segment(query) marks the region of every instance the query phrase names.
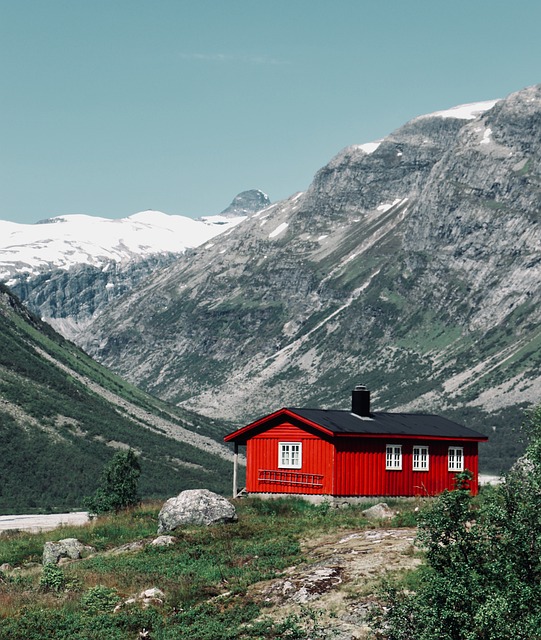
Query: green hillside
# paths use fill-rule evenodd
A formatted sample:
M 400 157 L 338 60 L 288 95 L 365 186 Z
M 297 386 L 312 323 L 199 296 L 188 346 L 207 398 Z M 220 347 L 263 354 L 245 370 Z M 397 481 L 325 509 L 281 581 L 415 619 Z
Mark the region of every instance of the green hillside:
M 232 466 L 228 459 L 228 451 L 217 442 L 230 426 L 170 406 L 129 385 L 97 363 L 26 310 L 7 288 L 0 284 L 0 441 L 3 454 L 0 459 L 0 514 L 35 510 L 63 510 L 80 506 L 82 497 L 93 492 L 103 466 L 119 448 L 131 448 L 140 454 L 142 473 L 140 486 L 143 497 L 167 497 L 187 488 L 205 487 L 218 492 L 230 491 Z

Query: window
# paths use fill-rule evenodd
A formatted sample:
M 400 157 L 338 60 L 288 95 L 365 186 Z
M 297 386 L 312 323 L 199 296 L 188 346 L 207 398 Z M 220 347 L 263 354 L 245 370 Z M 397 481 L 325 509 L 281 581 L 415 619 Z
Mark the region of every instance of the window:
M 302 443 L 283 442 L 279 442 L 278 461 L 278 468 L 295 468 L 300 469 L 302 465 Z
M 464 466 L 463 447 L 449 447 L 448 454 L 448 471 L 464 471 Z
M 429 471 L 429 457 L 428 446 L 413 446 L 413 471 Z
M 402 449 L 401 445 L 386 445 L 386 470 L 402 470 Z

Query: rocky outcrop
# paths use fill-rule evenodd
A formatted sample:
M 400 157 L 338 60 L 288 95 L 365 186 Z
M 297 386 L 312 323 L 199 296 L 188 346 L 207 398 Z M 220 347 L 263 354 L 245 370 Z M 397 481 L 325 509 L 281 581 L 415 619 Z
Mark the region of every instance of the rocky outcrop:
M 45 565 L 50 563 L 57 564 L 63 559 L 78 560 L 84 556 L 95 552 L 95 548 L 85 545 L 74 538 L 67 538 L 54 542 L 45 542 L 42 560 L 42 564 Z
M 236 510 L 230 502 L 221 496 L 205 489 L 187 490 L 182 492 L 177 496 L 166 501 L 159 513 L 159 520 L 158 535 L 173 531 L 179 527 L 187 525 L 207 525 L 233 522 L 237 520 Z
M 177 538 L 175 536 L 165 535 L 161 535 L 156 538 L 149 544 L 152 546 L 156 546 L 160 547 L 167 546 L 172 546 L 177 542 Z
M 362 512 L 365 517 L 370 520 L 388 520 L 394 518 L 395 512 L 385 503 L 379 503 L 367 509 Z

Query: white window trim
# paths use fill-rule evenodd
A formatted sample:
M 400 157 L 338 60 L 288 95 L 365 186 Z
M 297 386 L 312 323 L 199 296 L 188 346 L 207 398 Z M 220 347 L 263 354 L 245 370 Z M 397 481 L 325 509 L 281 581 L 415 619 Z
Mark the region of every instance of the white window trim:
M 459 447 L 453 446 L 448 448 L 448 471 L 455 472 L 459 472 L 464 471 L 464 447 Z M 457 451 L 460 451 L 460 465 L 457 464 Z
M 429 471 L 429 446 L 423 446 L 417 445 L 413 447 L 412 458 L 412 467 L 413 471 Z M 422 451 L 424 451 L 426 455 L 426 464 L 424 467 L 422 463 L 423 458 L 422 455 Z M 417 466 L 415 460 L 415 452 L 417 448 L 419 451 L 418 457 L 418 461 Z
M 402 445 L 388 444 L 386 447 L 386 470 L 402 470 Z M 389 458 L 388 454 L 390 449 L 392 449 L 391 459 L 391 463 L 389 465 Z M 398 458 L 397 455 L 397 450 L 398 452 Z
M 291 469 L 298 469 L 302 468 L 302 442 L 278 442 L 278 468 Z M 298 463 L 293 464 L 291 463 L 287 464 L 283 464 L 283 451 L 285 447 L 290 447 L 292 446 L 298 446 Z

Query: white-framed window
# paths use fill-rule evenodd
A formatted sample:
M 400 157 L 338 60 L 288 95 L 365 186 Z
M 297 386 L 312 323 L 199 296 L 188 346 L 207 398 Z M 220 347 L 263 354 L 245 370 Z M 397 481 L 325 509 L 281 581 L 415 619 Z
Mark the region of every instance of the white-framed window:
M 413 446 L 413 471 L 429 471 L 429 450 L 428 446 Z
M 402 470 L 402 445 L 386 445 L 386 470 Z
M 279 442 L 278 453 L 278 468 L 291 468 L 300 469 L 302 465 L 302 443 L 298 442 Z
M 448 452 L 448 471 L 464 471 L 464 462 L 463 447 L 449 447 Z

